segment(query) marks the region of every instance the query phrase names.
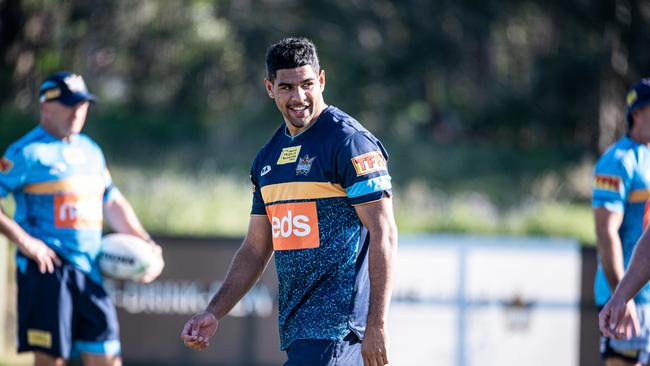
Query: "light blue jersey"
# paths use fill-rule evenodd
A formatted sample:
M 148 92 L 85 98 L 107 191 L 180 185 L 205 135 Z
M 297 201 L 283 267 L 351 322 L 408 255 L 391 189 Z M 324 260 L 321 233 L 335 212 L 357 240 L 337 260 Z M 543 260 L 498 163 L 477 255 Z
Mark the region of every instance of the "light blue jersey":
M 596 164 L 594 174 L 592 207 L 605 207 L 608 211 L 623 213 L 623 221 L 618 232 L 623 248 L 624 264 L 626 269 L 636 244 L 648 222 L 650 195 L 650 149 L 646 146 L 638 143 L 626 136 L 621 139 L 607 150 Z M 600 260 L 595 282 L 595 296 L 596 304 L 602 306 L 607 302 L 611 294 Z M 650 286 L 646 285 L 635 298 L 638 304 L 650 303 Z
M 103 204 L 116 192 L 106 166 L 102 151 L 93 140 L 83 134 L 75 135 L 68 141 L 57 139 L 39 126 L 34 129 L 9 147 L 0 164 L 0 198 L 13 194 L 17 205 L 14 219 L 26 232 L 46 243 L 61 257 L 89 275 L 100 284 L 101 278 L 96 259 L 100 248 L 103 219 Z M 17 257 L 17 266 L 22 269 L 26 266 L 28 260 L 18 252 Z

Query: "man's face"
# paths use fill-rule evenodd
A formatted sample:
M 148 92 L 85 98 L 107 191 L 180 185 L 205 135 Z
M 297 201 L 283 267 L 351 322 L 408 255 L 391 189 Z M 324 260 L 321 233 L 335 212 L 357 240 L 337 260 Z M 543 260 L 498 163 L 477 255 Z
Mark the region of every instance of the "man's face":
M 275 79 L 273 81 L 265 80 L 265 85 L 269 96 L 275 100 L 276 105 L 282 114 L 289 130 L 292 135 L 299 133 L 318 117 L 324 108 L 323 92 L 325 83 L 325 75 L 323 70 L 317 75 L 310 64 L 296 68 L 277 70 Z
M 41 115 L 41 123 L 46 130 L 53 135 L 58 138 L 64 139 L 81 132 L 85 123 L 89 105 L 88 101 L 81 102 L 72 107 L 71 107 L 55 101 L 41 103 L 40 107 Z

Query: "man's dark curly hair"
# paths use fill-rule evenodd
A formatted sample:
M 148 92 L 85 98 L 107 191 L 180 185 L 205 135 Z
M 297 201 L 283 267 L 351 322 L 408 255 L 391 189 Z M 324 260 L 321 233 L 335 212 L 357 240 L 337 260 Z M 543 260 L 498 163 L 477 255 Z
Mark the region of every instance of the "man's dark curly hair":
M 315 73 L 318 74 L 320 70 L 319 62 L 316 48 L 312 41 L 306 38 L 291 37 L 283 39 L 269 47 L 266 54 L 267 77 L 271 82 L 275 79 L 277 70 L 282 69 L 291 69 L 307 65 L 311 65 Z

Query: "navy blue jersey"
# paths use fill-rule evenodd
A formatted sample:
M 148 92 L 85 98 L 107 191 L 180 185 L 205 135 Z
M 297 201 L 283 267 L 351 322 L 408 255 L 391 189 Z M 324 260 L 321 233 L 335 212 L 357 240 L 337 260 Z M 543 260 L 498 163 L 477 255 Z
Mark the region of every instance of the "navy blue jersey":
M 367 259 L 369 238 L 359 219 L 353 206 L 379 200 L 391 191 L 391 179 L 387 169 L 388 154 L 379 141 L 358 122 L 337 108 L 330 106 L 323 111 L 316 121 L 298 135 L 291 137 L 284 123 L 258 154 L 252 166 L 251 177 L 254 187 L 252 215 L 267 215 L 271 225 L 279 287 L 279 325 L 282 350 L 287 349 L 296 339 L 323 339 L 340 340 L 353 330 L 361 339 L 365 330 L 369 300 L 369 281 Z

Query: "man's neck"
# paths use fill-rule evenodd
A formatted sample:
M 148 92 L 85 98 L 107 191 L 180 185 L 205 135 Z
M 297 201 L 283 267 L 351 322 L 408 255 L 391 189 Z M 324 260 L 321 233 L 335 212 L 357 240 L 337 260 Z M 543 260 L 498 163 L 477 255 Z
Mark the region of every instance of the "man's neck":
M 628 135 L 629 137 L 637 143 L 640 144 L 650 147 L 650 136 L 648 136 L 638 129 L 633 129 Z
M 68 142 L 73 138 L 73 135 L 62 135 L 52 128 L 50 128 L 46 123 L 40 122 L 40 127 L 44 130 L 50 135 L 55 138 L 63 141 Z

